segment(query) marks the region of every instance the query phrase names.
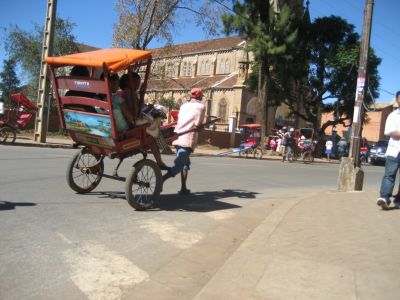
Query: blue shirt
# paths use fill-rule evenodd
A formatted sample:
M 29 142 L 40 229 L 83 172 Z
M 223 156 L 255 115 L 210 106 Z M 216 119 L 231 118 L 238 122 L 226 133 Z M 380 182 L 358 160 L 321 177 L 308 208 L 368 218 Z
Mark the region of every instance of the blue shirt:
M 129 127 L 127 122 L 123 114 L 121 109 L 121 105 L 125 100 L 122 98 L 116 95 L 113 95 L 112 97 L 113 111 L 114 118 L 117 129 L 117 131 L 124 131 L 128 129 Z

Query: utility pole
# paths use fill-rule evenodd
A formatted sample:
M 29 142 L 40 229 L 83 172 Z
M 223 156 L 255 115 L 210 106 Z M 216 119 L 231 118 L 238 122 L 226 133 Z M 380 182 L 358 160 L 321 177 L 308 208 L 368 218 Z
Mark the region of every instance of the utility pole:
M 50 104 L 50 82 L 48 76 L 48 69 L 46 64 L 44 60 L 46 56 L 51 56 L 53 53 L 54 29 L 55 29 L 56 14 L 57 0 L 47 0 L 47 6 L 43 40 L 40 73 L 38 88 L 37 107 L 38 105 L 39 110 L 36 115 L 35 126 L 34 140 L 37 142 L 44 143 L 46 142 L 47 126 L 47 120 L 45 116 L 46 109 L 46 105 L 49 106 Z M 51 112 L 48 110 L 48 114 Z
M 361 44 L 359 65 L 354 108 L 349 157 L 342 159 L 339 172 L 338 189 L 341 191 L 358 190 L 362 190 L 364 174 L 361 168 L 360 159 L 360 144 L 363 115 L 363 105 L 365 96 L 367 77 L 367 69 L 371 30 L 373 10 L 374 0 L 366 0 L 366 3 L 364 13 L 364 19 Z

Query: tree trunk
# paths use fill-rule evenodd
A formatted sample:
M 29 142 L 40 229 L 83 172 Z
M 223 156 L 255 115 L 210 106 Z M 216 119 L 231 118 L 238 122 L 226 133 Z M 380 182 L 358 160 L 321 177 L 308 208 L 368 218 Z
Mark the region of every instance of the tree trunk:
M 267 97 L 268 93 L 268 73 L 267 74 L 268 68 L 268 64 L 264 61 L 263 60 L 260 64 L 259 72 L 258 85 L 258 100 L 261 104 L 262 109 L 261 120 L 261 138 L 262 138 L 267 135 L 267 115 L 268 105 L 267 101 L 268 101 Z

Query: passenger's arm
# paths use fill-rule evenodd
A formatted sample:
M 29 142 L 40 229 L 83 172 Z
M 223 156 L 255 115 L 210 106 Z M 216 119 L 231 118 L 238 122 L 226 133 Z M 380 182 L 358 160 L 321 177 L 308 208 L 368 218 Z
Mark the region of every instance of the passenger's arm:
M 125 101 L 123 103 L 122 101 L 120 108 L 121 106 L 121 110 L 125 118 L 129 123 L 133 124 L 134 120 L 132 114 L 131 114 Z

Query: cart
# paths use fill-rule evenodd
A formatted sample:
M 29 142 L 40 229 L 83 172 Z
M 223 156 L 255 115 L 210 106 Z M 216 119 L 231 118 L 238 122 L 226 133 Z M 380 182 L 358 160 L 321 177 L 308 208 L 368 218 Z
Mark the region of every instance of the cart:
M 39 108 L 34 104 L 22 93 L 15 93 L 10 95 L 10 101 L 7 109 L 2 120 L 0 120 L 0 143 L 15 143 L 17 133 L 27 125 L 33 116 L 33 115 Z
M 247 157 L 252 156 L 257 159 L 262 159 L 264 152 L 263 146 L 261 144 L 261 124 L 245 124 L 238 127 L 244 130 L 247 139 L 240 144 L 239 151 L 239 156 L 249 158 Z
M 128 203 L 137 210 L 144 210 L 156 206 L 162 187 L 162 173 L 156 162 L 147 158 L 147 153 L 151 144 L 156 142 L 154 137 L 145 132 L 150 123 L 141 124 L 122 132 L 117 131 L 116 124 L 113 113 L 113 106 L 109 75 L 117 73 L 127 72 L 129 80 L 129 89 L 133 92 L 134 80 L 132 71 L 140 72 L 142 79 L 138 107 L 142 107 L 144 103 L 144 98 L 152 60 L 151 52 L 129 49 L 104 49 L 88 52 L 75 54 L 59 57 L 47 57 L 46 61 L 50 70 L 61 126 L 68 131 L 76 146 L 82 147 L 71 159 L 67 169 L 67 182 L 71 189 L 78 193 L 87 193 L 96 188 L 104 177 L 125 182 L 125 193 Z M 116 171 L 123 159 L 137 154 L 141 154 L 143 158 L 136 162 L 126 178 L 117 175 Z M 162 126 L 160 139 L 168 144 L 178 136 L 172 132 L 176 122 Z M 83 66 L 88 68 L 90 77 L 73 77 L 63 75 L 73 66 Z M 104 174 L 104 161 L 106 157 L 120 161 L 113 175 Z M 133 105 L 132 110 L 133 117 L 138 117 L 141 113 L 137 107 Z M 74 96 L 66 96 L 65 91 L 73 91 Z

